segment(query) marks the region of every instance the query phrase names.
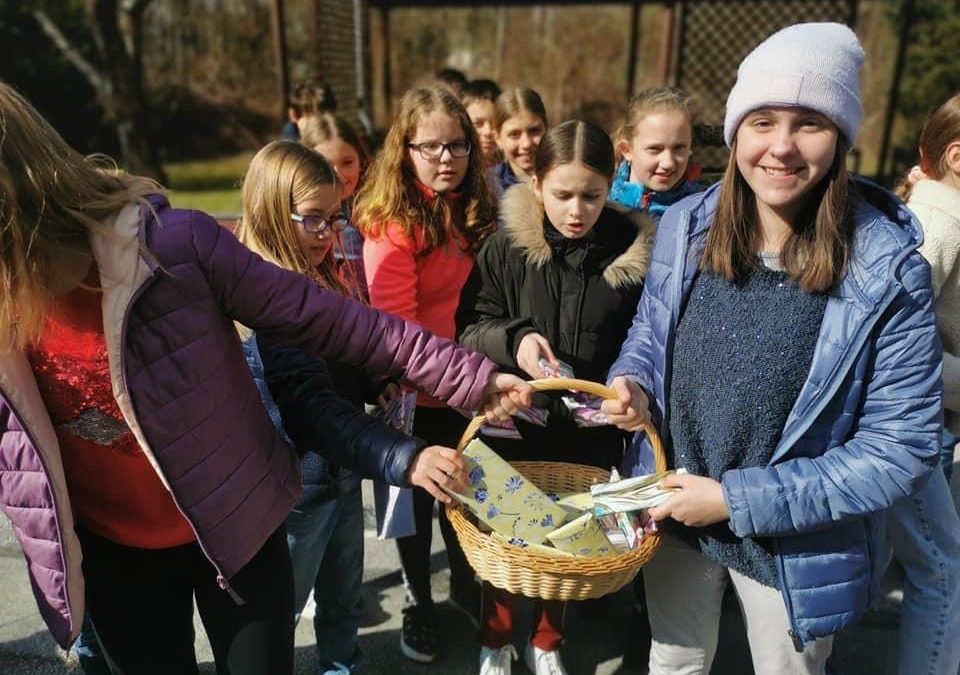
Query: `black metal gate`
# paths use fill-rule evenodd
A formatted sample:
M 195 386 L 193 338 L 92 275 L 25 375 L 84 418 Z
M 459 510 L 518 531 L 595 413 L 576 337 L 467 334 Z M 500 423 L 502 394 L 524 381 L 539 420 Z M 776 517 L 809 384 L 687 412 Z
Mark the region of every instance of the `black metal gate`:
M 702 126 L 699 134 L 702 143 L 696 158 L 709 170 L 725 166 L 727 153 L 723 146 L 722 126 L 726 96 L 734 84 L 739 63 L 762 40 L 777 30 L 791 24 L 812 21 L 833 21 L 854 25 L 856 18 L 856 0 L 683 0 L 677 4 L 677 32 L 674 77 L 676 84 L 696 98 L 699 104 Z

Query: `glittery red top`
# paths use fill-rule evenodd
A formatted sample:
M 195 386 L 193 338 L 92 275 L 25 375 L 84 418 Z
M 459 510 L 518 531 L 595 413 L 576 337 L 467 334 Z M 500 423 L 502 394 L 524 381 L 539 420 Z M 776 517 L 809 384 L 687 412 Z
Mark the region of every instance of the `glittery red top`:
M 101 292 L 80 287 L 58 300 L 50 310 L 40 341 L 26 352 L 59 441 L 71 504 L 80 523 L 94 533 L 122 545 L 152 549 L 172 547 L 194 541 L 193 529 L 180 512 L 124 420 L 113 396 L 102 321 Z M 99 275 L 94 267 L 84 284 L 99 288 Z

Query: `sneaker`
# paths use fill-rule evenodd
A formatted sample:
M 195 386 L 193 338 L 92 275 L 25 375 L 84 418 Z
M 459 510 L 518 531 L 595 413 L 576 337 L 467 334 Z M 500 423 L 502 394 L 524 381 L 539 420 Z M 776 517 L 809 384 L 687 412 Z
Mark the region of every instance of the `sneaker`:
M 481 647 L 480 658 L 480 675 L 511 675 L 512 661 L 519 659 L 515 648 L 511 643 L 500 648 Z
M 403 620 L 401 634 L 401 652 L 409 659 L 423 663 L 430 663 L 436 658 L 438 647 L 438 634 L 435 615 L 432 607 L 427 607 L 412 605 L 403 609 Z
M 466 616 L 475 629 L 479 629 L 481 614 L 481 586 L 473 580 L 465 584 L 451 585 L 448 600 L 449 605 Z
M 552 651 L 545 651 L 535 646 L 531 643 L 527 643 L 525 651 L 524 660 L 530 672 L 536 675 L 567 675 L 561 660 L 558 650 Z

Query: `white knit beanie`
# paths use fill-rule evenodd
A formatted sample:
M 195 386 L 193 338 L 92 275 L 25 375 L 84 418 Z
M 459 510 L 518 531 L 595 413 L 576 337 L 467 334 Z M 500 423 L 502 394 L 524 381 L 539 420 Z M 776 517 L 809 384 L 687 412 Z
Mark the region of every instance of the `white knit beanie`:
M 724 132 L 725 143 L 730 147 L 742 119 L 752 111 L 765 106 L 800 106 L 822 113 L 836 125 L 852 147 L 863 117 L 859 91 L 859 70 L 863 64 L 864 53 L 858 39 L 851 29 L 840 23 L 805 23 L 787 27 L 769 37 L 746 56 L 739 66 L 737 80 L 727 99 Z

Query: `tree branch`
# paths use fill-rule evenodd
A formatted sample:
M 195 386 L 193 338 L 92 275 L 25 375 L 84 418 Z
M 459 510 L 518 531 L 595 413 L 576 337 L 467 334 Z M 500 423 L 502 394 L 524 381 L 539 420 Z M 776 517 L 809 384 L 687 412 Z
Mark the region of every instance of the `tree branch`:
M 108 98 L 112 92 L 112 85 L 109 79 L 103 76 L 91 62 L 87 60 L 43 9 L 35 8 L 31 12 L 45 34 L 46 34 L 67 60 L 79 71 L 83 74 L 96 92 L 103 97 Z

